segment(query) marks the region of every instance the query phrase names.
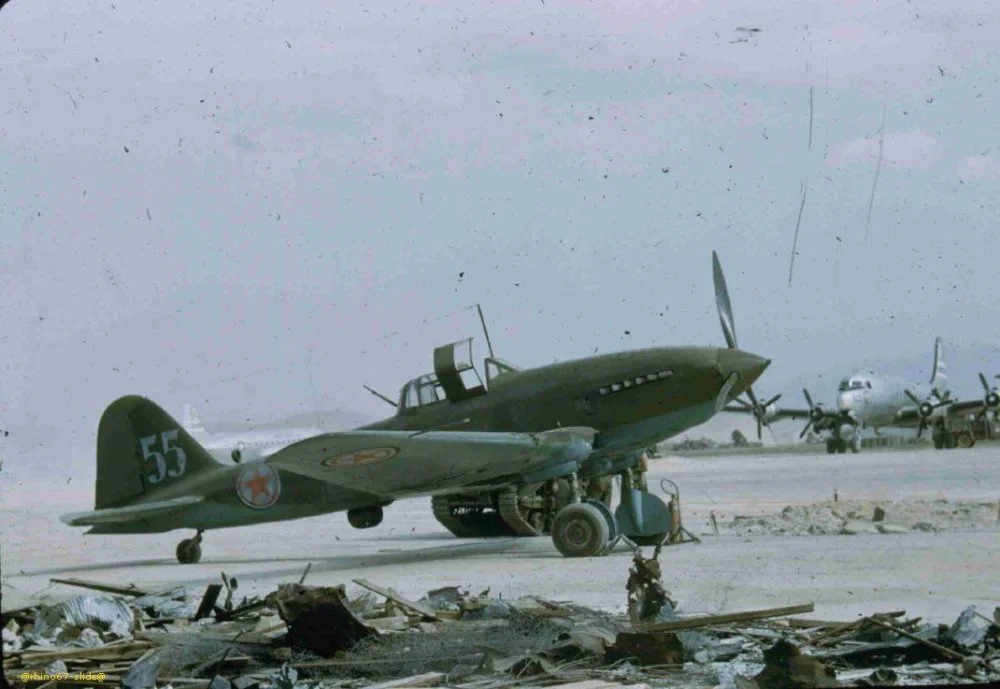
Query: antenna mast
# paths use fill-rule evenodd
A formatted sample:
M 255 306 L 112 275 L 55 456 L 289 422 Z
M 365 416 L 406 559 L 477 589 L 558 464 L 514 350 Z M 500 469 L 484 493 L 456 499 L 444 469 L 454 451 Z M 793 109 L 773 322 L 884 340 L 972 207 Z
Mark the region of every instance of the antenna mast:
M 476 307 L 481 322 L 485 337 L 489 352 L 491 358 L 495 358 L 491 342 L 488 331 L 481 308 L 477 302 Z

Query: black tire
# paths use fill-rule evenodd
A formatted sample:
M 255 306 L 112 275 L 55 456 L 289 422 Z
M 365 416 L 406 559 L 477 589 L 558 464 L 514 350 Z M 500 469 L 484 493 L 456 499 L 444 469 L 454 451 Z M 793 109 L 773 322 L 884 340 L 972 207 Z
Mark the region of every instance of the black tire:
M 835 441 L 831 440 L 826 440 L 826 448 L 827 454 L 834 454 L 836 451 Z
M 176 549 L 176 555 L 177 559 L 180 564 L 195 564 L 199 562 L 201 557 L 201 553 L 200 544 L 194 539 L 185 539 L 179 543 Z
M 576 503 L 565 506 L 557 513 L 553 525 L 551 537 L 556 548 L 564 557 L 591 557 L 601 554 L 607 546 L 609 539 L 609 530 L 606 520 L 594 506 L 584 503 Z
M 357 529 L 363 529 L 372 528 L 380 525 L 383 520 L 384 514 L 383 509 L 378 505 L 373 507 L 363 508 L 348 510 L 347 515 L 348 521 L 351 526 Z
M 975 440 L 974 436 L 970 433 L 966 431 L 960 434 L 957 441 L 958 446 L 964 449 L 968 449 L 972 448 L 975 444 Z

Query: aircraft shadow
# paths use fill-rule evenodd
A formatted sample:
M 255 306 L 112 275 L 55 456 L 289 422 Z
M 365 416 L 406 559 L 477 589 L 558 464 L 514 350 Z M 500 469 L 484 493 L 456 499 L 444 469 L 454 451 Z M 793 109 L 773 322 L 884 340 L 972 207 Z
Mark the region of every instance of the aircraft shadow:
M 210 567 L 213 574 L 205 577 L 192 576 L 193 581 L 214 581 L 217 577 L 213 568 L 235 565 L 298 563 L 294 566 L 254 573 L 256 577 L 263 575 L 276 578 L 300 576 L 306 564 L 311 562 L 310 576 L 322 572 L 333 572 L 364 567 L 374 567 L 411 564 L 421 562 L 442 562 L 477 555 L 516 554 L 512 552 L 523 539 L 509 538 L 460 543 L 430 548 L 325 556 L 317 553 L 310 555 L 271 557 L 204 557 L 199 564 L 182 566 L 171 557 L 115 562 L 105 562 L 29 571 L 25 571 L 22 576 L 42 576 L 107 570 L 114 571 L 145 567 L 179 566 L 178 572 L 190 572 L 194 575 L 199 574 L 202 568 Z M 525 553 L 535 557 L 541 553 Z

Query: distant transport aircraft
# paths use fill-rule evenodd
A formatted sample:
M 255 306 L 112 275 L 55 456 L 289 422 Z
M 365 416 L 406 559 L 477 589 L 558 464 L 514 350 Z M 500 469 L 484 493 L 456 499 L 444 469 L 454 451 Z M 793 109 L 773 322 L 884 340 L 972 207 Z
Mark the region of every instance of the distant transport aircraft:
M 210 433 L 205 429 L 197 409 L 188 403 L 183 410 L 183 426 L 192 437 L 215 459 L 222 462 L 232 461 L 238 463 L 244 461 L 248 462 L 263 459 L 298 441 L 326 433 L 327 431 L 317 427 L 290 428 L 272 431 L 268 430 L 246 431 L 230 433 Z
M 87 534 L 159 533 L 181 528 L 196 529 L 196 535 L 179 543 L 175 552 L 180 563 L 198 562 L 205 530 L 295 519 L 344 510 L 352 527 L 367 528 L 381 524 L 384 508 L 396 500 L 419 496 L 461 496 L 442 503 L 444 522 L 469 535 L 486 535 L 497 522 L 512 533 L 549 531 L 557 550 L 568 557 L 602 555 L 622 534 L 637 542 L 664 542 L 675 522 L 671 508 L 634 478 L 646 448 L 709 420 L 737 395 L 745 392 L 756 401 L 750 388 L 771 361 L 738 349 L 728 292 L 717 256 L 713 253 L 713 274 L 718 312 L 728 347 L 660 347 L 596 356 L 523 370 L 491 357 L 486 360 L 488 390 L 470 363 L 457 361 L 456 350 L 468 339 L 434 350 L 435 371 L 404 384 L 394 417 L 353 431 L 316 434 L 249 461 L 240 447 L 240 463 L 220 463 L 194 436 L 155 403 L 140 396 L 125 396 L 109 404 L 98 425 L 95 511 L 61 516 L 65 524 L 91 527 Z M 613 513 L 606 502 L 583 493 L 580 482 L 613 475 L 622 476 L 621 503 Z M 189 409 L 188 420 L 197 430 L 196 416 Z
M 933 371 L 928 384 L 870 372 L 854 372 L 840 382 L 835 410 L 814 402 L 807 389 L 803 391 L 809 409 L 780 409 L 775 404 L 781 395 L 757 405 L 737 399 L 735 405 L 726 407 L 727 411 L 753 414 L 757 418 L 759 438 L 762 426 L 783 418 L 809 419 L 799 438 L 803 438 L 811 430 L 830 433 L 825 445 L 828 453 L 844 453 L 848 448 L 855 453 L 861 451 L 861 429 L 872 428 L 877 435 L 882 428 L 917 428 L 917 437 L 921 437 L 925 429 L 930 428 L 935 448 L 971 447 L 975 443 L 977 427 L 982 427 L 988 438 L 991 413 L 995 418 L 1000 407 L 1000 395 L 996 386 L 991 388 L 983 374 L 978 375 L 985 394 L 981 399 L 963 401 L 952 399 L 948 386 L 942 341 L 940 337 L 935 340 Z

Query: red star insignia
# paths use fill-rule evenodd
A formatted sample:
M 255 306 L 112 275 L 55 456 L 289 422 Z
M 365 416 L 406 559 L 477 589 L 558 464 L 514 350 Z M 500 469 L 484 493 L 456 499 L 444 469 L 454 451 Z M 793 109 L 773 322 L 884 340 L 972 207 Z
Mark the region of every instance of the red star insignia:
M 269 488 L 270 481 L 267 477 L 260 474 L 259 470 L 255 469 L 254 477 L 249 479 L 243 485 L 251 490 L 251 501 L 256 502 L 259 495 L 263 494 L 268 498 L 272 497 Z

